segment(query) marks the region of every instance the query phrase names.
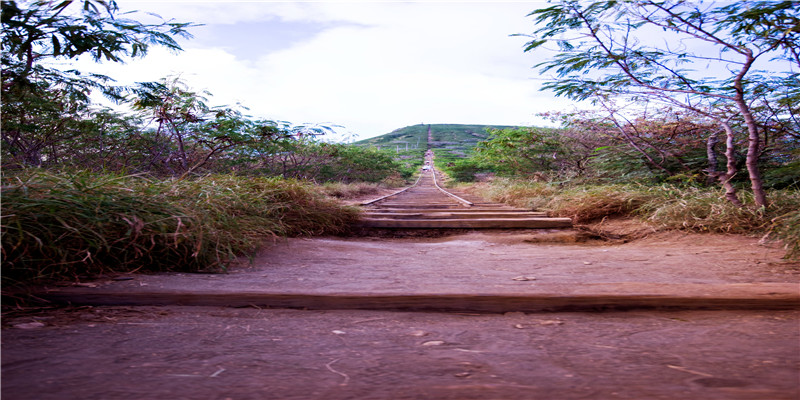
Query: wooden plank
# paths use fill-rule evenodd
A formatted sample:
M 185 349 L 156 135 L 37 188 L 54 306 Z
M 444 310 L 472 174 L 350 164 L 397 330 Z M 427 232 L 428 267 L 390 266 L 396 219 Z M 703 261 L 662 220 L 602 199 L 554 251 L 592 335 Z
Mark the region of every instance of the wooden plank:
M 520 213 L 529 213 L 537 211 L 522 209 L 515 209 L 507 207 L 475 207 L 470 209 L 462 208 L 462 207 L 443 210 L 442 208 L 401 208 L 371 208 L 365 209 L 365 212 L 370 213 L 392 213 L 397 212 L 402 213 L 407 212 L 420 213 L 437 212 L 460 213 L 487 212 Z
M 656 295 L 640 294 L 579 294 L 539 293 L 527 295 L 457 294 L 421 294 L 403 295 L 381 294 L 328 294 L 324 295 L 245 292 L 185 292 L 181 293 L 152 291 L 139 293 L 123 293 L 88 291 L 62 291 L 39 294 L 36 296 L 52 302 L 79 305 L 103 305 L 156 306 L 169 305 L 192 306 L 293 308 L 320 310 L 335 310 L 350 309 L 502 313 L 511 312 L 630 310 L 635 309 L 712 310 L 792 310 L 800 308 L 800 299 L 796 293 L 771 293 L 764 295 L 741 293 L 706 295 L 694 293 L 687 295 L 676 293 Z
M 460 219 L 508 219 L 531 218 L 540 218 L 547 217 L 546 213 L 539 212 L 519 213 L 487 212 L 438 212 L 416 213 L 403 212 L 385 213 L 375 213 L 367 212 L 363 216 L 370 219 Z
M 525 228 L 537 229 L 544 228 L 567 228 L 573 226 L 570 218 L 533 218 L 511 219 L 444 219 L 440 220 L 420 219 L 391 220 L 389 219 L 371 219 L 367 218 L 361 220 L 360 225 L 365 227 L 380 228 L 420 228 L 425 229 L 429 228 L 433 229 L 450 228 L 485 229 L 499 229 L 512 228 L 516 229 Z

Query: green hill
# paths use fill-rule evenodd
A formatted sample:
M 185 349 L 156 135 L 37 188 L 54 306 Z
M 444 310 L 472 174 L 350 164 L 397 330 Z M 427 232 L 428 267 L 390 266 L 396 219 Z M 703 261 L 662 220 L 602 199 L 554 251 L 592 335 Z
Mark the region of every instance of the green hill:
M 453 156 L 459 156 L 463 157 L 469 154 L 478 142 L 486 139 L 489 135 L 487 131 L 492 128 L 499 129 L 512 127 L 510 126 L 488 125 L 438 124 L 419 124 L 398 129 L 387 134 L 355 142 L 354 144 L 361 146 L 373 146 L 384 149 L 395 150 L 398 154 L 406 152 L 410 153 L 423 152 L 429 148 L 437 150 L 437 154 L 449 153 Z M 432 140 L 428 141 L 428 134 L 429 128 Z
M 429 148 L 434 150 L 436 154 L 436 164 L 440 166 L 447 165 L 456 160 L 470 155 L 477 143 L 487 139 L 489 135 L 488 129 L 497 129 L 510 128 L 514 126 L 483 125 L 444 124 L 419 124 L 398 129 L 387 134 L 355 142 L 354 144 L 360 146 L 367 146 L 392 151 L 408 170 L 416 170 L 423 163 L 425 151 Z

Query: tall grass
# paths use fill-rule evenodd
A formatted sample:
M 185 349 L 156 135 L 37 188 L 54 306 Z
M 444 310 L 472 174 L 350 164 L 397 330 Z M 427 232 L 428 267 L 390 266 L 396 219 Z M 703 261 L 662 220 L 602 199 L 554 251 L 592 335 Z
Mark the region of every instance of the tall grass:
M 136 176 L 117 176 L 85 173 L 57 174 L 40 171 L 29 171 L 22 175 L 2 178 L 2 247 L 4 283 L 49 278 L 64 278 L 134 270 L 159 271 L 173 270 L 190 271 L 222 271 L 240 256 L 253 252 L 266 240 L 278 237 L 342 232 L 358 216 L 355 209 L 341 206 L 305 182 L 272 178 L 245 178 L 226 175 L 209 176 L 192 180 L 153 180 Z
M 755 207 L 752 197 L 742 190 L 745 207 L 736 207 L 726 200 L 722 191 L 716 188 L 706 188 L 682 185 L 659 185 L 623 184 L 595 185 L 562 185 L 540 182 L 530 182 L 496 178 L 493 182 L 474 185 L 472 190 L 488 198 L 521 207 L 544 210 L 555 216 L 570 217 L 577 224 L 586 224 L 603 218 L 616 216 L 640 218 L 658 229 L 741 234 L 755 234 L 782 240 L 787 250 L 787 257 L 800 258 L 800 192 L 793 190 L 772 190 L 768 194 L 771 204 L 765 209 Z
M 777 217 L 773 218 L 771 230 L 770 234 L 775 237 L 782 239 L 787 252 L 786 258 L 800 259 L 800 210 L 791 211 Z
M 380 193 L 381 188 L 380 184 L 364 182 L 351 183 L 331 182 L 327 182 L 321 185 L 321 189 L 326 195 L 340 199 L 351 199 L 363 196 Z

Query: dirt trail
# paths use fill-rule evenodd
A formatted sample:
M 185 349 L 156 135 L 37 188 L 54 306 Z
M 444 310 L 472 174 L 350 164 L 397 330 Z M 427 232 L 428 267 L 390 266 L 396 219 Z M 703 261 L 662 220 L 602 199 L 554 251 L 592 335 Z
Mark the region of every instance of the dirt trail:
M 800 330 L 797 311 L 721 311 L 469 314 L 372 311 L 315 311 L 209 307 L 131 307 L 107 306 L 6 313 L 2 338 L 3 398 L 16 399 L 409 399 L 685 399 L 797 399 L 800 395 Z M 88 283 L 82 290 L 118 290 L 178 288 L 243 288 L 302 293 L 379 290 L 387 293 L 497 291 L 525 292 L 543 284 L 579 289 L 584 283 L 719 285 L 744 283 L 797 284 L 800 265 L 781 260 L 782 249 L 739 236 L 663 234 L 626 244 L 540 242 L 575 238 L 562 232 L 530 231 L 522 232 L 475 232 L 439 238 L 337 238 L 293 239 L 268 246 L 250 265 L 223 275 L 131 275 L 129 280 L 104 280 Z

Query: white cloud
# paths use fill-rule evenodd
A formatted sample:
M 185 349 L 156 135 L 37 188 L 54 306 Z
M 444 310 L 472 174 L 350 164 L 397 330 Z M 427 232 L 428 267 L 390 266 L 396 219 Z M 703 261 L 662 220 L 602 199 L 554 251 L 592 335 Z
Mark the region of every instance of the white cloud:
M 508 36 L 532 30 L 532 22 L 524 16 L 543 2 L 422 3 L 176 2 L 120 2 L 123 10 L 136 9 L 160 13 L 163 17 L 205 23 L 206 28 L 222 34 L 235 26 L 230 24 L 248 22 L 253 28 L 251 36 L 237 38 L 238 51 L 217 41 L 211 47 L 200 33 L 197 40 L 184 43 L 185 51 L 177 55 L 155 48 L 147 58 L 124 65 L 103 65 L 94 67 L 125 83 L 160 79 L 167 75 L 179 74 L 194 89 L 211 91 L 214 104 L 243 103 L 255 116 L 300 122 L 338 123 L 363 138 L 378 135 L 406 125 L 421 123 L 533 124 L 538 122 L 534 113 L 566 107 L 567 101 L 555 101 L 549 94 L 537 92 L 538 84 L 531 66 L 537 62 L 521 50 L 525 39 Z M 320 24 L 316 32 L 297 32 L 296 41 L 279 50 L 267 43 L 281 29 L 300 29 L 309 23 Z

